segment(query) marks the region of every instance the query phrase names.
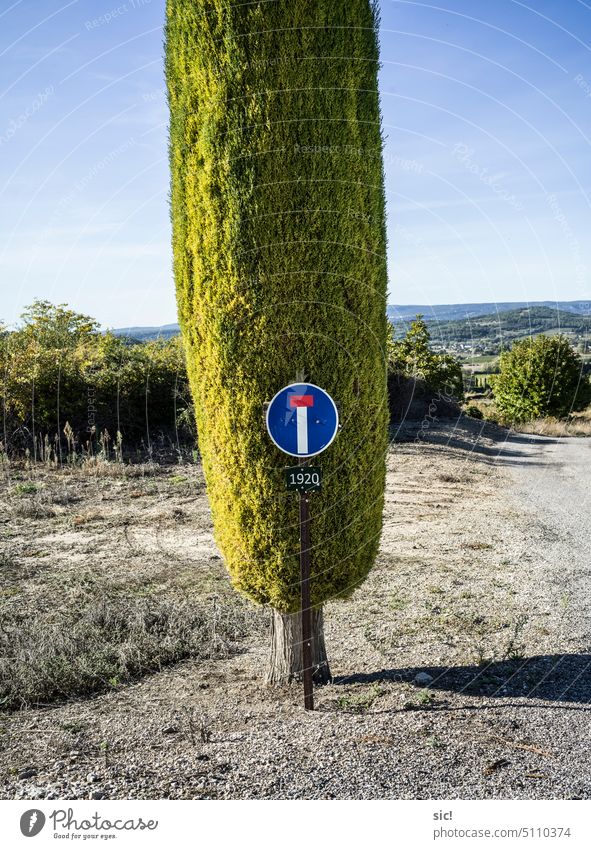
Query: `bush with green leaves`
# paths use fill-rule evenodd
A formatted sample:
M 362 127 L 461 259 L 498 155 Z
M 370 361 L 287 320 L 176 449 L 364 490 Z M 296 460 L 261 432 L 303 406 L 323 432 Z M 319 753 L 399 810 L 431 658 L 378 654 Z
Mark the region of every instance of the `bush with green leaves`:
M 433 352 L 430 346 L 431 338 L 427 324 L 421 315 L 417 315 L 403 339 L 398 341 L 394 337 L 394 330 L 392 326 L 388 348 L 388 369 L 390 374 L 406 379 L 413 379 L 422 381 L 433 395 L 440 394 L 445 397 L 460 402 L 464 400 L 464 388 L 462 370 L 459 361 L 450 354 Z
M 119 431 L 129 445 L 148 444 L 157 432 L 175 434 L 177 419 L 190 404 L 183 347 L 179 338 L 138 344 L 110 333 L 102 334 L 95 320 L 70 310 L 65 304 L 56 306 L 44 301 L 37 301 L 23 313 L 21 326 L 13 332 L 0 331 L 0 404 L 2 411 L 3 431 L 0 438 L 7 448 L 37 450 L 32 441 L 47 437 L 52 446 L 65 442 L 64 427 L 81 446 L 96 439 L 106 429 L 114 441 Z
M 470 404 L 465 407 L 464 411 L 465 415 L 466 415 L 472 418 L 480 420 L 484 419 L 484 414 L 482 410 L 478 406 L 473 404 Z
M 500 373 L 490 378 L 497 408 L 507 423 L 525 422 L 548 416 L 563 418 L 574 412 L 585 409 L 591 402 L 591 382 L 584 373 L 582 360 L 564 335 L 548 336 L 540 335 L 514 343 L 509 351 L 502 353 L 500 361 Z

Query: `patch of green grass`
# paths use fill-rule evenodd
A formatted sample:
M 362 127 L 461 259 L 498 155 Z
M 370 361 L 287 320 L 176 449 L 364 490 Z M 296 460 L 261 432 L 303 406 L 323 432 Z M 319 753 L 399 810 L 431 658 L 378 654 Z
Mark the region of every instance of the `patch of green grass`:
M 13 494 L 18 495 L 26 495 L 35 494 L 39 491 L 40 487 L 36 484 L 32 482 L 24 482 L 15 485 L 12 490 Z
M 168 479 L 170 483 L 174 485 L 179 485 L 184 484 L 189 482 L 189 477 L 182 475 L 173 475 Z
M 337 702 L 339 709 L 347 712 L 356 713 L 362 713 L 370 709 L 378 698 L 386 693 L 386 690 L 376 685 L 372 685 L 370 689 L 357 693 L 348 694 L 340 697 Z
M 84 723 L 80 722 L 62 722 L 60 725 L 61 730 L 67 731 L 73 734 L 78 734 L 83 732 L 86 727 Z
M 417 701 L 420 705 L 425 706 L 431 706 L 435 701 L 435 695 L 427 690 L 423 690 L 417 697 Z
M 396 592 L 390 596 L 388 603 L 388 607 L 393 610 L 402 610 L 408 605 L 409 601 L 403 598 Z
M 526 648 L 525 644 L 519 641 L 525 626 L 528 622 L 529 617 L 525 614 L 521 614 L 513 624 L 513 630 L 502 656 L 502 660 L 519 661 L 524 659 L 526 655 Z
M 426 689 L 422 689 L 414 701 L 409 701 L 404 704 L 404 709 L 409 710 L 428 709 L 434 706 L 436 702 L 435 694 Z
M 13 586 L 9 587 L 5 587 L 0 589 L 0 599 L 5 598 L 9 598 L 17 595 L 23 592 L 21 588 L 17 586 Z M 0 566 L 1 569 L 1 563 Z

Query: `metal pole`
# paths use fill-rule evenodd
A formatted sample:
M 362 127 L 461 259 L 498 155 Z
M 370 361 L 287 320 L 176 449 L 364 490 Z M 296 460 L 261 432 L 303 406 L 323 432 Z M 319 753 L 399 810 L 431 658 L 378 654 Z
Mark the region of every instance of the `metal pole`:
M 308 710 L 314 710 L 313 688 L 312 649 L 312 629 L 310 583 L 310 531 L 309 496 L 307 492 L 300 491 L 300 554 L 301 588 L 302 659 L 303 663 L 304 707 Z M 307 462 L 301 457 L 299 463 L 302 467 Z

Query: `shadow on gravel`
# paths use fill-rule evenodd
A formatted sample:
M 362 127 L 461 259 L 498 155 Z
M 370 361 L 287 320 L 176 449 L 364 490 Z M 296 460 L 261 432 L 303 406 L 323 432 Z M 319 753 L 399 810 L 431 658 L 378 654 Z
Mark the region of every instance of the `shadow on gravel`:
M 531 449 L 556 444 L 559 440 L 547 437 L 515 433 L 501 426 L 463 416 L 456 419 L 432 419 L 421 422 L 415 421 L 408 421 L 392 426 L 391 435 L 394 442 L 406 442 L 413 441 L 428 445 L 443 445 L 488 458 L 506 465 L 518 465 L 525 464 L 529 466 L 541 465 L 535 461 L 537 452 Z M 484 440 L 494 441 L 493 445 L 488 444 Z M 550 465 L 547 460 L 542 464 L 546 467 Z
M 349 676 L 338 676 L 333 679 L 334 685 L 345 685 L 359 683 L 400 682 L 412 683 L 418 674 L 425 673 L 433 679 L 425 686 L 417 686 L 417 691 L 439 691 L 475 697 L 480 696 L 488 698 L 528 698 L 553 702 L 584 704 L 591 710 L 591 654 L 569 654 L 533 656 L 528 658 L 485 663 L 481 665 L 454 667 L 428 667 L 389 669 L 370 673 L 362 673 Z

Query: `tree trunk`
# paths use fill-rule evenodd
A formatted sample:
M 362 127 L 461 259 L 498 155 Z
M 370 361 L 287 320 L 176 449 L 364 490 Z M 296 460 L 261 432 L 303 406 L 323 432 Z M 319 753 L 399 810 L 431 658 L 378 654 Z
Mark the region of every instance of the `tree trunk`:
M 301 613 L 285 614 L 273 609 L 271 624 L 271 650 L 265 682 L 272 685 L 283 685 L 302 680 L 303 670 Z M 316 684 L 327 684 L 331 679 L 324 638 L 322 606 L 311 611 L 312 627 L 312 635 L 313 679 Z

